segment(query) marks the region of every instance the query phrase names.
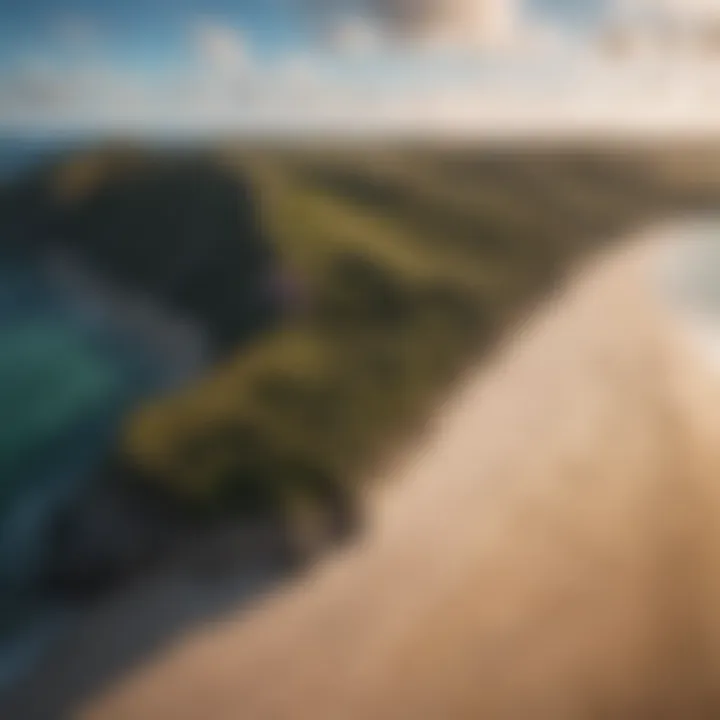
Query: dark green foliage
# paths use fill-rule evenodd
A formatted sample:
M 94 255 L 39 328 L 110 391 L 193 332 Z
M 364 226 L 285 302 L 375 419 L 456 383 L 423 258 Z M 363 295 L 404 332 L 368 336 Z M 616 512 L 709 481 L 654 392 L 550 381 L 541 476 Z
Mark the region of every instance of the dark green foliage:
M 62 163 L 47 177 L 32 178 L 14 200 L 22 206 L 25 225 L 31 220 L 34 243 L 71 252 L 109 280 L 129 290 L 148 296 L 203 324 L 221 348 L 231 348 L 266 325 L 274 318 L 267 288 L 275 264 L 271 247 L 261 228 L 256 198 L 244 178 L 204 155 L 158 153 L 111 149 Z

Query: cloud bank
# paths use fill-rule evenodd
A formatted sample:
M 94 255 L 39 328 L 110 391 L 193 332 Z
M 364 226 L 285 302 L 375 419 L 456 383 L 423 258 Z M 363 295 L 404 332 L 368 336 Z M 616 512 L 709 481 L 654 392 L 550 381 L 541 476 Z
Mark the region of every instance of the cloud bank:
M 198 18 L 189 25 L 187 46 L 190 63 L 161 76 L 115 67 L 96 48 L 94 62 L 59 66 L 47 58 L 33 58 L 0 76 L 0 130 L 70 130 L 177 134 L 227 132 L 285 134 L 329 133 L 334 134 L 506 135 L 632 132 L 714 132 L 720 125 L 720 54 L 664 52 L 633 54 L 612 52 L 600 26 L 595 35 L 574 33 L 532 14 L 517 0 L 350 0 L 320 14 L 335 34 L 304 48 L 290 48 L 269 58 L 257 53 L 244 29 L 210 18 Z M 680 13 L 683 18 L 706 18 L 698 24 L 707 32 L 719 11 L 717 3 L 695 0 L 608 0 L 610 27 L 623 26 L 632 38 L 655 31 L 658 13 Z
M 511 37 L 517 25 L 519 13 L 517 0 L 370 0 L 369 4 L 372 15 L 399 36 L 421 41 L 438 39 L 445 42 L 483 45 L 501 43 Z

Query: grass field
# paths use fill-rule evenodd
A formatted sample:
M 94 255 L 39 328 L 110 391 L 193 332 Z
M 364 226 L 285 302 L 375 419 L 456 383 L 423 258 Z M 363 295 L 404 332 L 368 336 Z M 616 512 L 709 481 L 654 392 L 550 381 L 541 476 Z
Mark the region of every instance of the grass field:
M 376 462 L 419 428 L 465 366 L 479 358 L 535 301 L 559 282 L 572 264 L 639 225 L 687 209 L 714 207 L 720 199 L 720 153 L 705 146 L 689 144 L 668 149 L 608 147 L 336 147 L 255 148 L 223 146 L 215 151 L 219 161 L 249 180 L 259 199 L 261 222 L 283 260 L 303 279 L 308 300 L 305 311 L 249 348 L 226 359 L 200 382 L 175 395 L 147 404 L 128 419 L 118 448 L 123 462 L 142 480 L 197 508 L 245 513 L 280 508 L 286 511 L 328 505 L 345 513 Z

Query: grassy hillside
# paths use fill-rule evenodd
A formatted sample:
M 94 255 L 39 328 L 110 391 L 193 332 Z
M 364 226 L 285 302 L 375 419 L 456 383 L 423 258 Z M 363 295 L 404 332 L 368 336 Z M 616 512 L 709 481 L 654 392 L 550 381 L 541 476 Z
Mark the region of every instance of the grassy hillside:
M 304 278 L 308 300 L 305 312 L 249 349 L 230 357 L 199 383 L 176 395 L 147 405 L 128 419 L 119 447 L 124 462 L 143 480 L 199 508 L 243 512 L 326 503 L 345 512 L 351 506 L 356 487 L 379 457 L 420 425 L 462 368 L 481 355 L 517 315 L 557 282 L 572 261 L 639 224 L 683 208 L 715 205 L 720 197 L 718 153 L 691 146 L 667 150 L 526 148 L 485 150 L 468 148 L 220 149 L 217 160 L 250 182 L 259 197 L 261 222 L 283 260 Z

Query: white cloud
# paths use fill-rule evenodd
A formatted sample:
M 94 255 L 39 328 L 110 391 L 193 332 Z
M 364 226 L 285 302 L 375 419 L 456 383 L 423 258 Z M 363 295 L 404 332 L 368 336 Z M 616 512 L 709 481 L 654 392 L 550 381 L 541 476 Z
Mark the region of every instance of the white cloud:
M 662 16 L 679 20 L 684 20 L 688 19 L 697 20 L 705 20 L 716 19 L 720 17 L 720 4 L 715 0 L 635 0 L 635 4 L 645 8 L 649 11 L 653 11 Z
M 332 26 L 328 34 L 327 41 L 331 49 L 342 54 L 361 55 L 370 53 L 381 48 L 386 42 L 387 38 L 383 37 L 381 29 L 368 20 L 360 17 L 346 17 L 339 20 Z
M 541 25 L 522 15 L 511 22 L 498 19 L 496 28 L 512 29 L 512 41 L 502 53 L 446 52 L 447 48 L 475 48 L 475 35 L 432 34 L 442 48 L 437 52 L 419 52 L 417 43 L 389 39 L 385 26 L 378 26 L 371 45 L 355 39 L 343 49 L 374 48 L 348 59 L 318 48 L 292 52 L 271 60 L 253 56 L 240 30 L 211 21 L 197 21 L 190 34 L 197 64 L 190 70 L 160 81 L 147 76 L 117 71 L 101 62 L 62 69 L 47 59 L 37 58 L 12 74 L 0 75 L 0 126 L 23 128 L 73 128 L 167 133 L 228 131 L 441 133 L 472 134 L 596 131 L 720 127 L 720 88 L 715 65 L 694 56 L 681 61 L 666 56 L 646 61 L 618 64 L 554 27 Z M 502 47 L 484 37 L 482 47 Z M 365 31 L 360 24 L 354 30 L 361 39 Z
M 491 47 L 504 46 L 514 38 L 522 17 L 522 0 L 346 0 L 342 2 L 327 0 L 305 0 L 319 18 L 323 28 L 331 27 L 330 38 L 352 49 L 374 47 L 379 44 L 397 43 L 405 47 L 416 45 L 422 46 Z M 321 11 L 317 11 L 319 2 Z
M 453 39 L 459 42 L 471 42 L 496 39 L 511 31 L 517 15 L 517 0 L 371 0 L 369 6 L 374 15 L 398 33 L 420 38 L 437 36 Z
M 717 55 L 720 51 L 720 2 L 716 0 L 615 0 L 610 17 L 610 32 L 617 45 L 622 45 L 626 53 L 654 53 L 679 55 L 692 54 Z
M 196 49 L 200 60 L 206 67 L 215 72 L 233 74 L 242 73 L 250 67 L 250 55 L 247 44 L 242 34 L 237 30 L 229 26 L 209 20 L 201 20 L 193 27 L 193 33 Z

